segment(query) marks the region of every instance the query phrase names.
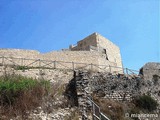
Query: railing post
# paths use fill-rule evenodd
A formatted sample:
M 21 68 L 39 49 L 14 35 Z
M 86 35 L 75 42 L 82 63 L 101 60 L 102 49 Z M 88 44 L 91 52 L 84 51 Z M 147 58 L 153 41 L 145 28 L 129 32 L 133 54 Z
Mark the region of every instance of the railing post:
M 42 60 L 38 59 L 39 63 L 39 69 L 41 66 L 41 61 Z
M 111 66 L 109 64 L 109 71 L 111 74 Z
M 125 71 L 123 67 L 122 68 L 123 73 L 124 75 Z
M 128 68 L 126 68 L 126 73 L 128 76 Z
M 2 64 L 4 67 L 5 62 L 4 64 L 4 55 L 2 58 Z
M 21 66 L 23 66 L 23 59 L 25 58 L 21 58 Z
M 54 61 L 54 69 L 56 69 L 56 61 Z
M 75 69 L 74 62 L 72 62 L 72 67 L 74 71 Z

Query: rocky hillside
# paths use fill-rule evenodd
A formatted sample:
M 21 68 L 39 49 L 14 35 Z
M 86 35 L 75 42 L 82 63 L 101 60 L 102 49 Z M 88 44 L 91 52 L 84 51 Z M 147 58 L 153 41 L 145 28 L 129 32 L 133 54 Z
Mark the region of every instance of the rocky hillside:
M 21 120 L 25 119 L 30 120 L 65 120 L 78 119 L 78 112 L 76 107 L 73 107 L 71 110 L 69 107 L 67 100 L 64 95 L 63 96 L 67 84 L 73 77 L 73 72 L 68 70 L 56 69 L 35 69 L 37 68 L 31 69 L 19 69 L 9 66 L 1 66 L 0 69 L 0 76 L 2 76 L 2 78 L 6 78 L 13 79 L 8 77 L 12 76 L 19 75 L 29 78 L 32 78 L 38 80 L 45 80 L 50 82 L 51 88 L 47 96 L 43 97 L 39 106 L 32 109 L 30 111 L 26 111 L 25 114 L 26 115 L 18 114 L 18 112 L 16 116 L 12 115 L 13 116 L 8 115 L 4 115 L 3 109 L 1 109 L 2 107 L 1 105 L 0 110 L 0 119 L 3 120 L 8 120 L 12 118 L 12 119 L 17 120 Z M 33 96 L 34 99 L 34 93 L 32 96 Z M 1 100 L 1 96 L 0 98 Z
M 105 72 L 105 73 L 100 72 L 86 71 L 72 71 L 60 69 L 48 69 L 38 68 L 40 69 L 35 68 L 31 69 L 27 68 L 19 68 L 11 66 L 0 66 L 0 76 L 12 75 L 16 74 L 40 80 L 46 80 L 50 82 L 51 86 L 51 90 L 48 95 L 42 99 L 41 105 L 35 108 L 30 111 L 26 111 L 27 115 L 27 119 L 34 120 L 77 120 L 86 119 L 91 120 L 94 115 L 100 118 L 104 117 L 104 119 L 109 120 L 134 120 L 131 118 L 125 117 L 125 113 L 153 113 L 159 116 L 159 108 L 156 103 L 160 103 L 160 89 L 159 87 L 160 83 L 160 79 L 145 80 L 142 76 L 134 75 L 114 74 Z M 140 106 L 136 101 L 142 101 L 146 99 L 150 101 L 144 104 L 147 104 L 148 108 L 143 107 L 137 107 Z M 17 115 L 13 119 L 17 120 L 21 120 L 23 116 Z M 4 120 L 8 118 L 5 116 L 1 116 L 1 119 Z M 98 113 L 94 106 L 98 106 L 99 111 Z M 154 120 L 158 120 L 157 116 Z M 138 118 L 142 120 L 145 118 Z M 141 100 L 141 95 L 143 99 Z M 152 105 L 155 103 L 155 106 Z
M 135 75 L 131 75 L 115 74 L 107 73 L 80 71 L 82 72 L 75 72 L 75 76 L 69 84 L 68 91 L 66 91 L 67 95 L 69 94 L 69 99 L 72 104 L 77 105 L 77 101 L 80 108 L 81 114 L 83 117 L 84 115 L 84 119 L 90 119 L 91 114 L 90 113 L 98 111 L 91 105 L 95 104 L 99 105 L 99 110 L 100 110 L 107 116 L 112 120 L 124 120 L 124 119 L 128 120 L 128 118 L 125 118 L 125 112 L 128 113 L 132 113 L 132 111 L 137 112 L 137 115 L 140 111 L 143 114 L 148 113 L 152 109 L 152 113 L 159 115 L 160 108 L 153 105 L 158 105 L 158 102 L 160 105 L 160 90 L 159 86 L 160 84 L 160 80 L 146 80 L 141 76 Z M 144 105 L 143 107 L 142 102 L 139 106 L 139 99 L 141 99 L 141 96 Z M 102 118 L 101 113 L 95 116 L 97 117 Z M 70 97 L 71 95 L 72 97 L 71 99 Z M 144 110 L 142 109 L 146 109 L 146 111 Z M 141 118 L 141 120 L 145 119 Z M 153 120 L 155 120 L 154 117 Z M 148 119 L 151 120 L 153 119 Z

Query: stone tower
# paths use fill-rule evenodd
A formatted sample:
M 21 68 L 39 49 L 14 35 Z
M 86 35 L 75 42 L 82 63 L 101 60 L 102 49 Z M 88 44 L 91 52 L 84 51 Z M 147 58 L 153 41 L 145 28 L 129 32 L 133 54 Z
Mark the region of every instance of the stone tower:
M 118 46 L 114 44 L 110 41 L 101 35 L 97 33 L 94 33 L 90 35 L 82 40 L 78 41 L 76 46 L 70 46 L 70 50 L 73 51 L 97 51 L 102 54 L 103 54 L 103 57 L 105 57 L 106 61 L 110 61 L 109 62 L 114 64 L 114 66 L 121 67 L 122 67 L 122 62 L 121 57 L 120 50 Z M 105 64 L 104 61 L 99 60 L 99 64 Z

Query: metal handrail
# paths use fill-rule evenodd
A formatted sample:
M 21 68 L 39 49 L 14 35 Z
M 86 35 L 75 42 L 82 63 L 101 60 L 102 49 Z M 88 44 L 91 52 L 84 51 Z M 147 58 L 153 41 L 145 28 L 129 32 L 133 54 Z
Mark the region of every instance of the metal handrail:
M 92 108 L 93 112 L 92 111 L 93 120 L 95 120 L 94 118 L 95 116 L 96 120 L 98 120 L 96 119 L 101 120 L 102 116 L 104 119 L 102 120 L 110 120 L 107 116 L 102 113 L 99 106 L 93 101 L 91 96 L 89 94 L 87 98 L 92 104 Z M 96 113 L 96 112 L 95 107 L 96 105 L 98 109 L 100 114 L 99 115 L 98 117 L 95 113 Z M 86 92 L 88 91 L 84 90 L 85 93 L 88 93 Z
M 86 63 L 71 62 L 65 61 L 58 61 L 48 60 L 36 59 L 24 58 L 20 58 L 10 57 L 0 56 L 0 59 L 2 59 L 2 61 L 1 60 L 0 62 L 2 62 L 2 63 L 3 65 L 5 61 L 3 60 L 5 59 L 6 59 L 13 63 L 13 64 L 18 66 L 20 64 L 18 64 L 14 61 L 13 61 L 14 59 L 18 59 L 24 61 L 28 61 L 26 60 L 30 61 L 33 60 L 33 62 L 28 64 L 29 65 L 21 65 L 23 66 L 27 66 L 32 65 L 32 64 L 37 62 L 40 61 L 38 62 L 43 62 L 45 64 L 44 66 L 50 65 L 52 63 L 60 63 L 58 64 L 64 63 L 78 65 L 79 64 L 83 64 L 87 66 L 91 65 L 92 66 L 99 68 L 97 69 L 105 70 L 107 69 L 108 70 L 108 68 L 111 73 L 111 70 L 110 69 L 115 68 L 119 68 L 123 70 L 121 71 L 125 71 L 126 69 L 126 73 L 127 75 L 129 71 L 130 72 L 136 74 L 134 73 L 139 71 L 135 70 L 134 70 L 126 68 L 119 67 L 115 66 L 105 65 L 94 64 L 90 63 L 92 64 Z M 72 67 L 73 68 L 71 68 L 67 66 L 63 65 L 63 66 L 68 68 L 72 70 L 76 69 L 74 68 L 73 67 L 75 66 L 71 65 Z M 106 69 L 102 68 L 100 67 L 103 66 L 104 66 Z M 44 67 L 42 66 L 35 66 L 38 67 Z M 45 62 L 49 62 L 51 63 L 46 63 L 46 65 Z M 9 58 L 12 59 L 12 60 L 9 60 Z M 6 63 L 5 65 L 7 65 Z M 51 65 L 50 67 L 52 67 Z

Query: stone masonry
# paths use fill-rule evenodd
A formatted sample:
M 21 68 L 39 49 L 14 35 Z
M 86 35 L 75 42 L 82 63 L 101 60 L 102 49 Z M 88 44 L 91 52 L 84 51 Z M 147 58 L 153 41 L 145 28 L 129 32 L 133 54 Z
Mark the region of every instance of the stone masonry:
M 117 67 L 122 67 L 122 62 L 121 58 L 120 51 L 119 47 L 114 44 L 110 41 L 104 37 L 97 33 L 94 33 L 90 35 L 82 40 L 80 40 L 77 44 L 77 46 L 75 46 L 71 45 L 70 48 L 71 51 L 97 51 L 104 55 L 105 59 L 107 60 L 105 61 L 100 59 L 99 60 L 99 64 L 106 64 L 106 61 L 107 61 L 111 62 L 116 64 Z
M 119 74 L 117 75 L 110 73 L 90 72 L 84 71 L 75 71 L 74 77 L 68 84 L 68 86 L 73 90 L 66 89 L 66 92 L 69 99 L 67 99 L 76 105 L 78 100 L 78 104 L 80 111 L 80 112 L 86 119 L 90 116 L 90 112 L 92 111 L 93 105 L 91 101 L 92 101 L 95 96 L 99 98 L 101 98 L 113 100 L 117 101 L 126 102 L 126 101 L 130 102 L 136 98 L 137 96 L 144 95 L 149 95 L 153 98 L 160 104 L 160 91 L 159 84 L 160 86 L 160 81 L 156 81 L 144 80 L 142 76 L 134 75 L 125 75 Z M 74 90 L 73 88 L 74 85 Z
M 119 48 L 107 39 L 97 33 L 94 33 L 89 36 L 78 42 L 77 46 L 73 47 L 74 46 L 70 46 L 70 50 L 54 51 L 47 53 L 45 53 L 43 54 L 37 51 L 33 50 L 29 50 L 13 49 L 0 49 L 0 63 L 4 62 L 2 59 L 2 57 L 10 57 L 10 59 L 6 59 L 5 62 L 6 63 L 11 63 L 11 61 L 18 64 L 22 63 L 19 59 L 13 59 L 11 58 L 15 58 L 34 59 L 32 60 L 28 60 L 23 61 L 23 64 L 24 65 L 26 65 L 32 63 L 33 61 L 34 60 L 38 60 L 57 61 L 72 62 L 79 63 L 79 66 L 78 64 L 74 67 L 77 68 L 85 66 L 80 64 L 83 63 L 88 64 L 103 65 L 108 66 L 112 66 L 112 72 L 122 73 L 123 72 L 122 67 L 122 62 Z M 101 66 L 102 67 L 98 68 L 95 67 L 96 70 L 100 71 L 100 68 L 104 68 Z M 70 67 L 70 66 L 65 64 L 65 66 Z M 108 70 L 110 69 L 108 68 L 107 68 Z

